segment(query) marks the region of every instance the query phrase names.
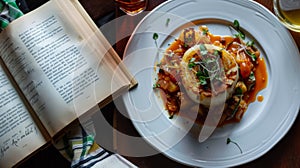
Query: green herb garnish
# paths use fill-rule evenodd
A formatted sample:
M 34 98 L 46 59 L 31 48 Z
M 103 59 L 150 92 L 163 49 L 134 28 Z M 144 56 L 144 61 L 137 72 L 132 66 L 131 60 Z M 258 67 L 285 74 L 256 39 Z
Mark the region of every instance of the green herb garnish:
M 250 57 L 254 63 L 256 61 L 257 57 L 255 54 L 246 49 L 247 50 L 245 50 L 247 55 L 250 56 Z
M 167 18 L 166 23 L 167 28 L 170 22 L 170 18 Z
M 250 47 L 254 46 L 254 41 L 252 39 L 251 41 L 249 41 L 245 44 Z
M 159 34 L 155 33 L 153 35 L 153 39 L 156 40 L 157 40 L 159 36 L 157 35 Z
M 204 70 L 199 70 L 196 74 L 197 78 L 198 78 L 200 86 L 201 85 L 207 85 L 207 81 L 205 80 L 209 79 L 209 75 L 206 69 L 202 69 Z
M 249 81 L 251 82 L 255 82 L 256 80 L 255 75 L 253 71 L 252 70 L 249 76 Z
M 245 39 L 245 35 L 240 29 L 240 25 L 238 21 L 236 20 L 234 20 L 233 25 L 235 29 L 238 33 L 239 34 L 235 34 L 235 36 L 240 38 L 244 40 Z
M 240 24 L 239 24 L 238 20 L 234 20 L 234 22 L 233 23 L 235 28 L 238 29 L 240 28 Z
M 199 84 L 202 85 L 207 85 L 207 80 L 206 82 L 207 77 L 203 76 L 199 76 L 198 80 L 199 78 Z
M 160 84 L 155 84 L 157 83 L 153 84 L 153 89 L 161 87 L 160 86 Z
M 196 66 L 195 60 L 197 60 L 195 58 L 191 58 L 190 62 L 189 60 L 188 68 L 191 69 Z
M 222 81 L 221 72 L 224 70 L 220 67 L 218 59 L 220 55 L 220 54 L 218 50 L 214 50 L 212 54 L 210 54 L 204 44 L 202 44 L 198 47 L 200 48 L 200 52 L 202 56 L 202 60 L 199 62 L 195 62 L 195 64 L 199 66 L 199 69 L 196 74 L 197 77 L 200 85 L 207 85 L 208 83 L 207 79 L 213 79 L 217 80 Z
M 188 68 L 191 69 L 197 65 L 193 62 L 191 62 L 188 64 Z
M 158 47 L 157 40 L 159 36 L 157 33 L 154 33 L 153 36 L 153 40 L 155 40 L 156 47 Z
M 237 143 L 233 141 L 229 138 L 227 138 L 226 144 L 229 145 L 227 144 L 232 143 L 237 146 L 241 153 L 242 154 L 243 153 L 241 148 L 238 143 Z
M 221 55 L 219 53 L 221 52 L 217 50 L 214 50 L 214 54 L 212 55 L 217 56 Z
M 203 36 L 204 35 L 207 35 L 208 31 L 208 29 L 206 29 L 202 31 Z

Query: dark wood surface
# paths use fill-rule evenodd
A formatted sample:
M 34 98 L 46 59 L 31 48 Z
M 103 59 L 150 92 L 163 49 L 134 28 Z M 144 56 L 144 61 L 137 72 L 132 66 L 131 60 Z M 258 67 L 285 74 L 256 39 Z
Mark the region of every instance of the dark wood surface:
M 284 168 L 287 167 L 289 168 L 300 167 L 300 132 L 298 131 L 300 128 L 300 119 L 298 116 L 292 127 L 282 140 L 281 140 L 269 151 L 261 157 L 253 161 L 240 166 L 238 167 L 272 167 L 276 168 L 280 167 Z M 115 7 L 112 0 L 80 0 L 94 21 L 99 24 L 103 23 L 100 18 L 107 17 L 108 19 L 121 18 L 124 14 Z M 111 31 L 115 31 L 116 37 L 109 39 L 114 39 L 116 42 L 110 41 L 120 56 L 122 56 L 124 49 L 132 31 L 147 12 L 134 17 L 126 17 L 126 19 L 121 19 L 116 22 L 115 26 L 111 27 Z M 69 163 L 63 158 L 53 146 L 41 151 L 20 166 L 22 167 L 69 167 Z M 109 106 L 101 110 L 106 120 L 113 126 L 115 126 L 113 121 L 117 120 L 117 126 L 118 130 L 132 136 L 138 137 L 139 135 L 132 124 L 130 120 L 126 118 L 116 110 L 114 104 L 110 104 Z M 187 167 L 168 158 L 161 154 L 156 154 L 156 155 L 144 157 L 129 157 L 125 156 L 128 160 L 140 167 L 144 168 L 161 167 L 171 168 L 176 167 Z M 272 0 L 255 0 L 259 3 L 263 5 L 273 13 Z M 165 0 L 149 0 L 147 11 L 150 11 Z M 291 32 L 292 36 L 300 49 L 300 33 Z M 135 146 L 129 142 L 117 142 L 119 143 L 128 150 L 129 150 Z M 31 6 L 35 7 L 35 3 L 34 0 L 27 0 L 32 2 Z M 109 31 L 103 33 L 109 36 Z M 107 136 L 111 137 L 113 133 L 112 132 Z M 100 140 L 98 144 L 105 143 Z M 96 136 L 102 136 L 104 135 L 98 134 Z M 98 113 L 94 118 L 97 118 Z

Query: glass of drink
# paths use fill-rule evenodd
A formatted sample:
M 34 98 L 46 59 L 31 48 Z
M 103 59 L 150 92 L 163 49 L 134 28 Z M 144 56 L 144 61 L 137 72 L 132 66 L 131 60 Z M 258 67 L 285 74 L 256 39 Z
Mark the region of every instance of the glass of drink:
M 145 10 L 147 6 L 147 0 L 115 0 L 116 5 L 123 11 L 128 15 L 133 16 L 138 14 Z
M 300 32 L 300 0 L 273 0 L 273 5 L 275 14 L 286 27 L 293 31 Z

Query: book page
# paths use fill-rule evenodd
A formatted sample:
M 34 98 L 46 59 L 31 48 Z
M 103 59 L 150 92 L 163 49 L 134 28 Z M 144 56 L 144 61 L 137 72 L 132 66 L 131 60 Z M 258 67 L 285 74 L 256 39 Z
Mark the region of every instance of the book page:
M 137 86 L 137 82 L 135 78 L 133 76 L 128 70 L 121 59 L 108 41 L 91 18 L 87 12 L 78 0 L 68 0 L 64 1 L 56 0 L 52 0 L 55 1 L 61 8 L 61 9 L 65 11 L 66 15 L 73 20 L 74 20 L 74 27 L 78 27 L 78 31 L 83 33 L 81 34 L 87 34 L 84 36 L 90 37 L 92 33 L 93 38 L 98 38 L 98 40 L 93 40 L 92 45 L 93 43 L 95 47 L 102 46 L 107 50 L 108 50 L 108 53 L 106 53 L 106 59 L 114 70 L 120 80 L 125 81 L 130 81 L 130 88 Z M 79 15 L 74 15 L 74 10 L 77 10 L 78 12 L 82 17 L 81 19 L 77 19 Z M 87 26 L 81 26 L 82 21 L 83 22 L 87 22 Z M 75 9 L 65 10 L 70 8 L 71 5 L 72 7 L 73 8 L 77 8 Z M 94 35 L 93 33 L 90 32 L 94 32 Z M 101 48 L 100 53 L 102 49 Z
M 37 126 L 34 122 L 29 112 L 26 108 L 15 89 L 11 84 L 9 80 L 1 67 L 0 68 L 0 167 L 12 167 L 16 163 L 23 159 L 46 143 L 46 142 L 42 135 Z
M 20 18 L 9 25 L 7 29 L 0 34 L 0 54 L 6 65 L 17 82 L 22 91 L 30 103 L 51 136 L 58 132 L 72 121 L 84 113 L 121 88 L 129 85 L 129 81 L 115 80 L 116 76 L 112 67 L 105 59 L 106 50 L 102 45 L 103 50 L 99 51 L 100 46 L 94 46 L 94 40 L 99 40 L 90 33 L 90 37 L 86 38 L 82 33 L 77 30 L 72 21 L 69 21 L 64 12 L 57 7 L 53 1 L 49 2 L 32 12 Z M 81 22 L 84 28 L 85 22 Z M 73 14 L 76 16 L 76 10 Z M 80 15 L 76 19 L 80 19 Z

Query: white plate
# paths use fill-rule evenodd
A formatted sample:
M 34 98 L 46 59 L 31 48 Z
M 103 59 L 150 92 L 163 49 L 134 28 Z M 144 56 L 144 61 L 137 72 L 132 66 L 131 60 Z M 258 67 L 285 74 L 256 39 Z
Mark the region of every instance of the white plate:
M 137 27 L 126 48 L 124 62 L 138 81 L 138 87 L 123 96 L 124 104 L 135 127 L 144 139 L 161 152 L 172 159 L 187 165 L 203 167 L 224 167 L 240 165 L 253 160 L 261 156 L 271 149 L 288 131 L 296 118 L 299 110 L 300 96 L 300 79 L 298 75 L 300 71 L 300 57 L 298 49 L 289 33 L 267 9 L 255 2 L 246 0 L 177 0 L 165 2 L 147 15 Z M 191 125 L 179 118 L 169 119 L 161 100 L 154 92 L 152 88 L 156 74 L 153 68 L 160 58 L 160 54 L 157 54 L 157 48 L 152 34 L 157 32 L 159 36 L 157 43 L 159 48 L 166 49 L 169 43 L 175 39 L 183 27 L 206 25 L 213 34 L 232 35 L 228 27 L 235 19 L 238 20 L 247 37 L 255 41 L 261 52 L 261 56 L 266 60 L 268 75 L 268 86 L 258 94 L 263 95 L 265 101 L 252 103 L 240 123 L 228 125 L 215 131 L 213 135 L 205 142 L 199 143 L 193 132 L 186 134 Z M 226 144 L 227 137 L 236 141 L 242 149 L 242 154 L 234 144 Z M 197 25 L 191 24 L 192 20 Z

